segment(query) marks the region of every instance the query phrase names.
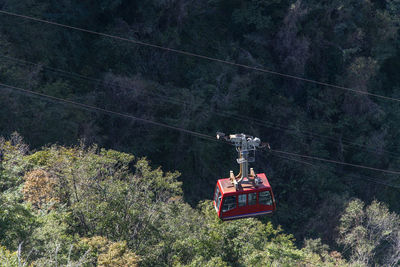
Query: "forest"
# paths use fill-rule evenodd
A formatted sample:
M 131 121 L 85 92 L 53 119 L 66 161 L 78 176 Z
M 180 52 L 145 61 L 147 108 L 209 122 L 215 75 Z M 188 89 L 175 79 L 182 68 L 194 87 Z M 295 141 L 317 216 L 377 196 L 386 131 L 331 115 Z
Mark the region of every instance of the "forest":
M 92 0 L 88 1 L 66 0 L 0 0 L 0 266 L 400 266 L 400 141 L 396 141 L 400 124 L 400 0 L 301 1 L 273 0 Z M 271 150 L 259 150 L 252 166 L 257 173 L 266 173 L 275 195 L 278 209 L 273 216 L 222 222 L 217 216 L 211 202 L 217 179 L 229 177 L 229 171 L 238 172 L 237 155 L 232 147 L 211 138 L 218 131 L 249 134 L 269 143 Z

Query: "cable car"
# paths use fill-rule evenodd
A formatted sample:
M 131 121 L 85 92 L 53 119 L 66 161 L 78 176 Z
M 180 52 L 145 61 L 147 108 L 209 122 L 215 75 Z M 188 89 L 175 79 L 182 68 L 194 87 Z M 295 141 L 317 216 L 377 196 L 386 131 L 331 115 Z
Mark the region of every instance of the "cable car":
M 273 193 L 265 173 L 257 174 L 257 177 L 262 181 L 256 188 L 251 184 L 242 185 L 240 190 L 236 190 L 234 186 L 229 178 L 223 179 L 219 179 L 216 186 L 214 196 L 214 206 L 220 219 L 224 220 L 228 220 L 272 214 L 276 210 L 276 206 Z
M 217 212 L 219 218 L 223 220 L 231 220 L 272 214 L 276 209 L 276 205 L 272 189 L 266 176 L 265 173 L 255 174 L 252 167 L 248 173 L 248 162 L 254 162 L 255 148 L 260 146 L 260 139 L 242 134 L 235 134 L 228 137 L 221 133 L 217 133 L 217 139 L 224 137 L 226 140 L 234 143 L 239 154 L 237 161 L 240 165 L 240 172 L 236 177 L 230 170 L 230 177 L 218 180 L 214 191 L 213 204 Z

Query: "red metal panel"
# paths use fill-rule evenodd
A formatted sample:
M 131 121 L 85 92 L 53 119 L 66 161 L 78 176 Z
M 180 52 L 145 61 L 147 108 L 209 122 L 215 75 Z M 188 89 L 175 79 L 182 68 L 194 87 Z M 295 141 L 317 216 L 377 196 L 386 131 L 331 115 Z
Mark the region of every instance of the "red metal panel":
M 247 205 L 242 207 L 238 207 L 238 205 L 236 208 L 229 211 L 223 213 L 221 212 L 222 206 L 222 204 L 220 208 L 219 217 L 223 219 L 228 218 L 234 219 L 243 217 L 247 217 L 265 215 L 269 213 L 271 213 L 275 210 L 275 206 L 273 201 L 272 205 L 263 205 L 256 203 L 258 204 L 252 205 Z M 249 193 L 245 193 L 241 192 L 237 194 L 247 194 Z
M 265 174 L 261 173 L 256 175 L 262 180 L 262 184 L 257 185 L 257 187 L 255 187 L 250 184 L 242 184 L 242 189 L 239 191 L 243 192 L 247 192 L 251 191 L 253 192 L 260 191 L 264 191 L 267 189 L 271 189 L 271 187 Z M 225 179 L 220 179 L 219 178 L 218 183 L 221 189 L 221 191 L 223 195 L 231 193 L 237 193 L 237 192 L 234 186 L 231 182 L 229 178 L 223 178 Z
M 217 185 L 215 189 L 216 190 L 218 186 L 220 193 L 222 196 L 221 202 L 219 208 L 217 207 L 217 203 L 215 201 L 213 196 L 213 203 L 218 215 L 218 217 L 222 218 L 221 217 L 222 204 L 223 200 L 223 192 L 220 184 L 219 183 L 218 181 L 217 184 Z M 215 196 L 215 191 L 214 194 Z
M 221 203 L 217 211 L 220 218 L 224 220 L 237 219 L 246 217 L 250 217 L 270 214 L 275 211 L 276 207 L 274 196 L 271 187 L 265 174 L 261 173 L 256 175 L 262 180 L 262 184 L 260 184 L 255 187 L 250 184 L 242 184 L 242 189 L 236 190 L 234 186 L 231 182 L 229 178 L 221 179 L 218 180 L 217 185 L 222 195 Z M 238 196 L 243 194 L 247 195 L 251 193 L 261 192 L 263 191 L 269 191 L 271 195 L 272 205 L 266 205 L 258 204 L 258 193 L 257 196 L 257 204 L 253 205 L 247 205 L 240 207 L 238 205 Z M 222 208 L 224 201 L 224 197 L 236 195 L 236 208 L 233 209 L 226 212 L 222 212 Z M 215 208 L 216 206 L 215 200 L 213 201 Z M 248 195 L 247 200 L 248 202 Z

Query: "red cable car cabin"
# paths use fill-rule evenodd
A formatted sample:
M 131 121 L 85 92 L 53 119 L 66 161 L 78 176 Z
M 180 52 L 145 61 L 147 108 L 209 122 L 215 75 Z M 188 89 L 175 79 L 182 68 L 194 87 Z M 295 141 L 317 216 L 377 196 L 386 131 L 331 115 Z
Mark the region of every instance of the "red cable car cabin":
M 229 178 L 218 180 L 214 195 L 214 206 L 218 213 L 218 217 L 224 220 L 229 220 L 272 214 L 276 209 L 276 205 L 272 189 L 265 174 L 256 174 L 259 179 L 259 183 L 255 186 L 252 182 L 246 183 L 242 183 L 238 189 L 236 190 L 235 186 Z

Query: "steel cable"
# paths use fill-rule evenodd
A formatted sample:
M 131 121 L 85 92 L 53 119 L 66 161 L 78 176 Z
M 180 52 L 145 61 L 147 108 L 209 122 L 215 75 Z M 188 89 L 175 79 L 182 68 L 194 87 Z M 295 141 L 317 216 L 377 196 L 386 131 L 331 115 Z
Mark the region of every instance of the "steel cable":
M 247 69 L 275 75 L 287 78 L 293 79 L 324 86 L 348 91 L 364 95 L 367 95 L 391 101 L 400 102 L 400 99 L 384 96 L 363 91 L 354 89 L 348 87 L 340 86 L 328 83 L 300 77 L 270 70 L 264 68 L 254 67 L 243 64 L 233 62 L 216 58 L 206 56 L 198 54 L 177 49 L 170 48 L 145 42 L 135 40 L 127 38 L 104 33 L 99 32 L 78 27 L 68 25 L 24 15 L 19 14 L 3 10 L 0 10 L 0 13 L 12 16 L 52 25 L 65 28 L 84 32 L 100 36 L 133 43 L 139 45 L 150 47 L 166 51 L 193 57 L 204 59 L 221 63 L 233 66 L 240 67 Z

